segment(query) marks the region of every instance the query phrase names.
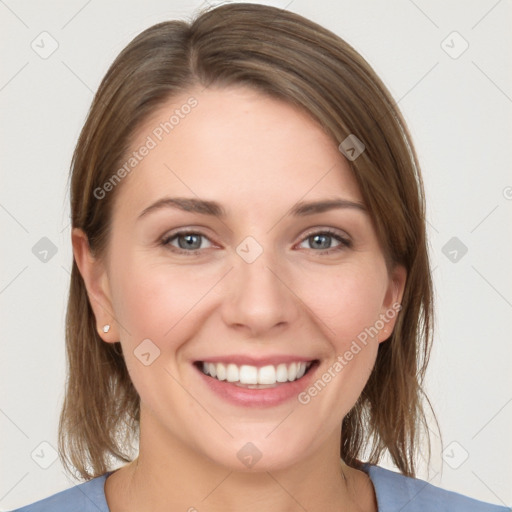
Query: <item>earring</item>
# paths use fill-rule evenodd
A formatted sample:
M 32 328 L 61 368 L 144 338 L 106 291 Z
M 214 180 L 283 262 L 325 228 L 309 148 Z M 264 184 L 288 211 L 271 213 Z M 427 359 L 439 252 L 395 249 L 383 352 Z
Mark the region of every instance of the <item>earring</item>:
M 108 324 L 107 324 L 103 326 L 103 331 L 104 333 L 108 333 L 110 329 L 110 325 Z

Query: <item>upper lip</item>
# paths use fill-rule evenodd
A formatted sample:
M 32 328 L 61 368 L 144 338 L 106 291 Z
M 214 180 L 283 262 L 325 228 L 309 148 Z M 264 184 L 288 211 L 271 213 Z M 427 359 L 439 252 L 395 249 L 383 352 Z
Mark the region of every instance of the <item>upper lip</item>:
M 196 363 L 202 362 L 211 363 L 221 363 L 234 364 L 238 366 L 244 365 L 248 365 L 257 367 L 261 367 L 269 365 L 289 364 L 295 362 L 303 362 L 307 363 L 317 360 L 314 358 L 295 355 L 277 355 L 261 357 L 256 357 L 245 355 L 227 355 L 225 356 L 221 356 L 209 357 L 196 361 Z

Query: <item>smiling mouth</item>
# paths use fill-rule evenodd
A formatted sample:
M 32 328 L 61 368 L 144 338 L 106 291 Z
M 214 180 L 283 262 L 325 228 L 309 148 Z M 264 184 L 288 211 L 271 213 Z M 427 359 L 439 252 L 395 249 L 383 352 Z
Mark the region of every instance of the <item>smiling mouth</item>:
M 204 374 L 219 381 L 223 381 L 228 382 L 240 387 L 251 389 L 263 389 L 276 387 L 287 383 L 294 382 L 302 378 L 310 371 L 312 367 L 318 364 L 319 360 L 314 360 L 307 362 L 301 362 L 283 363 L 276 365 L 267 365 L 259 367 L 248 365 L 238 365 L 231 363 L 214 363 L 199 361 L 194 363 L 199 370 Z

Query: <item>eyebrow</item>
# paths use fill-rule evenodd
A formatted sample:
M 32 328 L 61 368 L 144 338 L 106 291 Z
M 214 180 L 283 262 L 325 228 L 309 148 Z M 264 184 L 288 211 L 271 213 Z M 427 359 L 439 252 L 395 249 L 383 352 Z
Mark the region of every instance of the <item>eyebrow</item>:
M 157 211 L 166 208 L 173 208 L 195 213 L 214 216 L 220 218 L 227 218 L 226 210 L 218 203 L 214 201 L 190 198 L 170 197 L 166 197 L 158 200 L 143 210 L 138 218 L 142 218 L 151 212 Z M 305 216 L 324 212 L 335 209 L 353 208 L 367 213 L 366 207 L 361 203 L 343 199 L 334 199 L 311 202 L 297 202 L 286 215 Z

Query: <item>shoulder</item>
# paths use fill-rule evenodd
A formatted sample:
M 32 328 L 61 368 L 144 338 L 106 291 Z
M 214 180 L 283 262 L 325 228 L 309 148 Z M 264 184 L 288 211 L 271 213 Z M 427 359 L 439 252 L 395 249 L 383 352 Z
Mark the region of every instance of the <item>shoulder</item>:
M 419 479 L 408 477 L 396 472 L 374 465 L 364 464 L 363 470 L 368 474 L 374 486 L 377 499 L 379 512 L 389 512 L 399 510 L 403 512 L 492 512 L 511 512 L 511 508 L 486 503 L 455 492 L 446 490 Z
M 11 512 L 110 512 L 105 497 L 104 488 L 105 480 L 111 472 L 78 485 L 31 504 L 17 509 Z

